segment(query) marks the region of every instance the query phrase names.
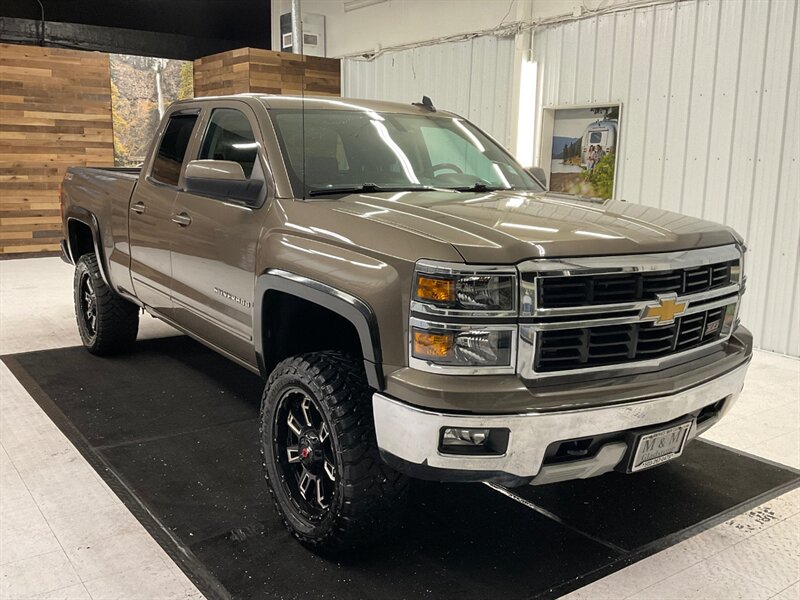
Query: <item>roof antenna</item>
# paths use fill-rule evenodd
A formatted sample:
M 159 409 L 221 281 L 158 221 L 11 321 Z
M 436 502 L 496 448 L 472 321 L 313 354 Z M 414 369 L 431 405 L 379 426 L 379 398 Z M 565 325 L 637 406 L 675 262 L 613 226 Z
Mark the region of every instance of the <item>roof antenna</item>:
M 416 102 L 412 103 L 412 105 L 421 107 L 426 109 L 431 112 L 436 112 L 436 109 L 433 104 L 431 100 L 428 96 L 423 96 L 421 103 Z

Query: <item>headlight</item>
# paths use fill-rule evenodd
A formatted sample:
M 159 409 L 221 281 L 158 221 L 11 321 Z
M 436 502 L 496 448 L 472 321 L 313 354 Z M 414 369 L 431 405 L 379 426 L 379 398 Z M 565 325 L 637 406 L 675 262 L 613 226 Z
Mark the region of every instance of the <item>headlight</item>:
M 462 328 L 447 330 L 447 325 L 441 325 L 442 328 L 424 329 L 420 327 L 412 327 L 412 357 L 438 365 L 465 367 L 506 367 L 512 364 L 513 331 L 509 329 Z
M 411 303 L 411 319 L 409 331 L 409 365 L 415 368 L 428 371 L 458 374 L 478 374 L 511 373 L 515 372 L 517 324 L 517 272 L 515 267 L 495 267 L 419 261 L 414 275 Z
M 415 275 L 412 302 L 412 310 L 429 314 L 452 315 L 456 314 L 493 317 L 498 316 L 516 316 L 516 271 L 512 268 L 474 267 L 419 261 Z

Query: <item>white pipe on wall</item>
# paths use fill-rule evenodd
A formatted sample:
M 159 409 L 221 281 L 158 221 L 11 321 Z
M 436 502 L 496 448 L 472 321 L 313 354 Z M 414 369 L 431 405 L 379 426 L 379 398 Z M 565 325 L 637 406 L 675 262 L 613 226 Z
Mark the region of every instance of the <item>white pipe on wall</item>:
M 300 0 L 291 0 L 291 14 L 292 36 L 292 52 L 298 54 L 303 54 L 303 34 L 302 27 L 301 4 Z

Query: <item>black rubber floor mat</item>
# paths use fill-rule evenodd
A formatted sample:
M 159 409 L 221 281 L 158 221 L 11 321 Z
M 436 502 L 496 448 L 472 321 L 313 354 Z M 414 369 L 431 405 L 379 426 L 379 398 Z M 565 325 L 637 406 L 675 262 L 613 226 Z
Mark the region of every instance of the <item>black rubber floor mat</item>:
M 578 587 L 799 484 L 797 473 L 717 446 L 699 442 L 691 443 L 681 461 L 633 476 L 610 475 L 587 481 L 512 490 L 517 501 L 485 485 L 414 482 L 406 525 L 376 547 L 330 560 L 311 554 L 289 536 L 273 508 L 261 474 L 256 422 L 262 385 L 261 379 L 185 337 L 140 342 L 133 354 L 108 360 L 95 357 L 78 347 L 6 356 L 5 362 L 44 409 L 207 597 L 262 598 L 420 598 L 554 597 Z
M 533 486 L 511 490 L 516 494 L 559 517 L 563 522 L 628 551 L 633 551 L 725 512 L 751 494 L 758 495 L 797 476 L 785 468 L 736 453 L 724 447 L 696 440 L 687 445 L 682 456 L 661 467 L 629 475 L 614 473 L 590 480 L 581 480 L 546 486 Z

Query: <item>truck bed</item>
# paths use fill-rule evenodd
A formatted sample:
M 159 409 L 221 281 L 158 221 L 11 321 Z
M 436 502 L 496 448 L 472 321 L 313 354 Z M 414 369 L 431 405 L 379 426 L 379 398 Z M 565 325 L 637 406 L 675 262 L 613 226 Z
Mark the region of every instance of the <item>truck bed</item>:
M 97 241 L 104 249 L 105 267 L 111 271 L 111 278 L 117 285 L 130 289 L 128 246 L 128 229 L 127 224 L 129 203 L 140 174 L 141 168 L 119 167 L 69 167 L 63 183 L 61 197 L 63 214 L 65 215 L 65 238 L 69 235 L 69 219 L 74 216 L 80 221 L 95 220 L 99 237 Z
M 67 170 L 73 174 L 84 171 L 89 173 L 106 172 L 123 178 L 136 180 L 141 172 L 141 167 L 72 167 Z

